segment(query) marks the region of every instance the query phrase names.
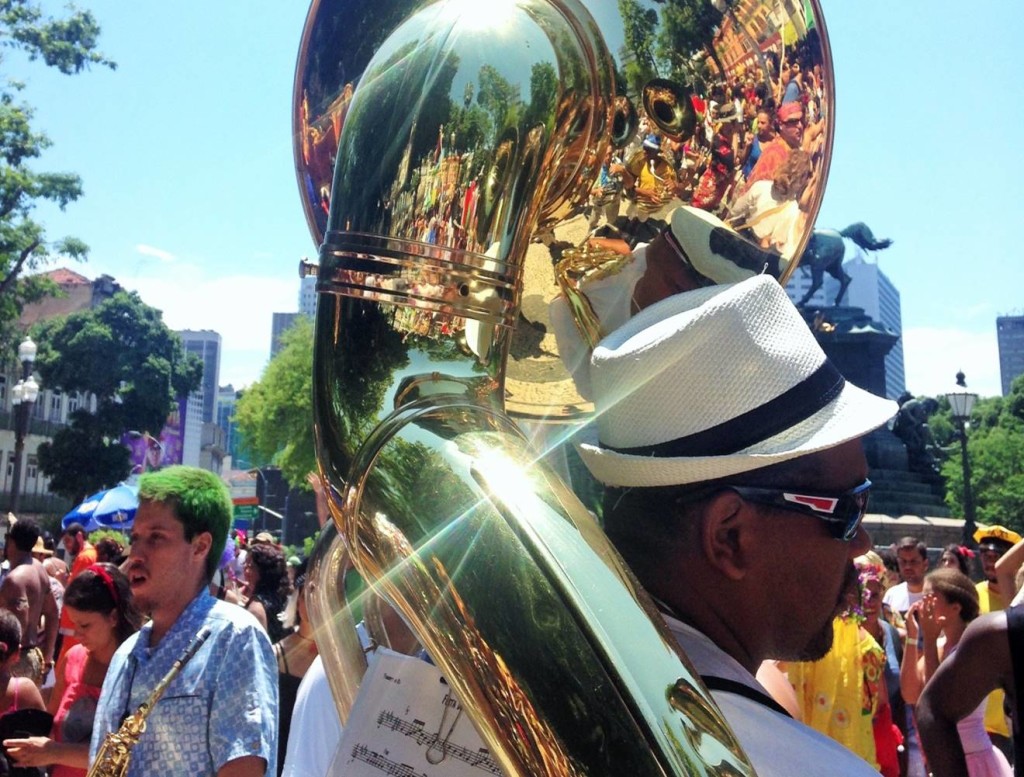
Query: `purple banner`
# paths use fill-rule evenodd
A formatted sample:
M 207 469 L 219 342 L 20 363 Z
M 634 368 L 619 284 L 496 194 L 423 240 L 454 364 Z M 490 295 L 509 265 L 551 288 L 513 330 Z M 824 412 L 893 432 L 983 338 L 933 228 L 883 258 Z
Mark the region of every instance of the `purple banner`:
M 131 431 L 124 434 L 121 441 L 130 451 L 130 458 L 133 474 L 149 471 L 176 464 L 181 464 L 183 460 L 183 441 L 187 402 L 187 398 L 179 400 L 168 416 L 165 424 L 158 438 L 154 438 L 149 431 Z

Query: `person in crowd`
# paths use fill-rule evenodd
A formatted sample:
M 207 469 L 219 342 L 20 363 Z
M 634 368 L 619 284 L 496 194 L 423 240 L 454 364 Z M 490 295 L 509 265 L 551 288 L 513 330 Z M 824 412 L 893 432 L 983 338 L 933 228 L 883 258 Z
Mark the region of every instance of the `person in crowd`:
M 41 563 L 50 578 L 50 585 L 59 613 L 62 608 L 63 596 L 69 577 L 68 568 L 64 560 L 51 556 Z M 60 655 L 63 636 L 58 630 L 58 635 L 55 647 L 55 655 Z
M 233 545 L 234 559 L 228 569 L 230 577 L 239 584 L 244 580 L 244 565 L 247 555 L 248 545 L 246 536 L 244 532 L 240 530 L 236 530 L 231 544 Z
M 897 543 L 896 552 L 899 570 L 902 582 L 886 591 L 884 602 L 889 609 L 903 618 L 912 605 L 924 597 L 924 576 L 928 569 L 927 545 L 916 537 L 905 536 Z
M 740 117 L 733 104 L 729 102 L 722 106 L 718 113 L 715 131 L 710 142 L 710 158 L 708 166 L 699 179 L 691 200 L 693 207 L 716 213 L 734 180 L 738 148 L 739 128 L 738 122 Z
M 293 592 L 289 597 L 283 620 L 286 635 L 274 645 L 274 654 L 277 659 L 279 683 L 279 747 L 278 762 L 279 770 L 283 770 L 286 759 L 286 752 L 292 715 L 299 687 L 303 677 L 318 654 L 313 627 L 307 613 L 305 599 L 306 577 L 306 561 L 302 560 L 298 566 Z
M 903 652 L 899 631 L 883 617 L 882 599 L 886 589 L 886 574 L 883 560 L 876 552 L 870 551 L 855 560 L 861 594 L 862 627 L 880 646 L 884 654 L 883 676 L 884 694 L 880 694 L 878 707 L 873 720 L 873 730 L 877 756 L 881 774 L 898 777 L 906 772 L 906 751 L 903 745 L 906 737 L 906 709 L 900 690 L 900 671 Z
M 977 591 L 971 580 L 956 569 L 940 568 L 929 573 L 925 579 L 923 598 L 911 606 L 907 618 L 907 639 L 901 674 L 901 690 L 907 703 L 916 703 L 923 689 L 943 661 L 957 652 L 960 640 L 968 624 L 980 615 Z M 958 722 L 957 727 L 969 774 L 973 777 L 1011 777 L 1012 773 L 1003 752 L 993 746 L 984 728 L 985 704 L 981 704 Z
M 772 140 L 775 135 L 774 125 L 770 113 L 765 110 L 759 110 L 756 114 L 756 127 L 749 134 L 749 139 L 741 155 L 742 164 L 741 169 L 744 180 L 748 179 L 761 154 L 763 146 Z
M 730 212 L 732 227 L 748 234 L 764 248 L 772 249 L 789 259 L 793 258 L 801 240 L 805 219 L 800 206 L 800 200 L 812 176 L 811 157 L 801 150 L 796 150 L 782 163 L 773 179 L 759 181 L 736 200 Z
M 593 475 L 605 484 L 604 519 L 607 534 L 662 611 L 670 630 L 704 680 L 758 775 L 869 775 L 878 773 L 849 750 L 788 716 L 755 680 L 754 673 L 764 660 L 813 661 L 827 654 L 833 640 L 833 617 L 844 604 L 845 584 L 853 559 L 868 550 L 869 538 L 862 526 L 870 484 L 860 438 L 892 417 L 897 406 L 846 383 L 824 354 L 779 283 L 763 274 L 738 283 L 676 294 L 643 310 L 603 340 L 595 349 L 589 366 L 596 406 L 595 421 L 579 433 L 579 452 Z
M 890 588 L 885 594 L 883 603 L 897 627 L 905 630 L 904 621 L 909 608 L 924 597 L 924 577 L 928 568 L 927 545 L 916 537 L 906 535 L 896 543 L 895 551 L 898 568 L 902 582 Z M 912 702 L 904 696 L 905 706 L 905 716 L 901 726 L 905 733 L 905 746 L 907 761 L 907 774 L 911 777 L 925 777 L 926 771 L 918 733 L 916 727 Z
M 878 555 L 880 556 L 885 567 L 885 578 L 883 588 L 885 592 L 897 585 L 901 582 L 898 560 L 894 546 L 888 546 L 878 549 Z M 883 613 L 886 619 L 891 621 L 891 611 L 883 604 Z
M 941 777 L 968 777 L 972 775 L 958 730 L 958 722 L 974 713 L 993 689 L 1001 689 L 1014 703 L 1012 707 L 1014 764 L 1024 764 L 1024 728 L 1021 724 L 1019 699 L 1024 698 L 1024 606 L 1014 605 L 1005 610 L 982 615 L 968 625 L 959 641 L 959 649 L 940 664 L 924 688 L 917 705 L 918 723 L 933 773 Z
M 760 157 L 748 176 L 744 192 L 759 180 L 772 180 L 776 172 L 792 151 L 803 146 L 805 119 L 803 105 L 799 102 L 791 102 L 780 106 L 776 113 L 776 123 L 777 133 L 775 137 L 762 145 Z
M 970 576 L 971 572 L 971 561 L 975 556 L 974 551 L 967 547 L 956 543 L 951 543 L 944 547 L 938 561 L 938 566 L 944 568 L 951 568 L 956 569 L 966 576 Z
M 53 558 L 53 550 L 46 547 L 44 538 L 41 536 L 36 542 L 32 554 L 33 558 L 41 563 L 48 575 L 51 591 L 57 607 L 58 619 L 61 610 L 64 590 L 63 583 L 56 577 L 50 573 L 49 562 L 55 561 L 59 564 L 64 564 L 60 560 Z M 60 637 L 59 632 L 55 646 L 55 655 L 59 654 L 60 646 Z
M 0 695 L 0 716 L 22 709 L 33 709 L 44 710 L 45 706 L 38 686 L 29 678 L 15 675 L 14 671 L 18 664 L 18 657 L 22 636 L 21 624 L 17 616 L 6 609 L 0 609 L 0 687 L 3 691 Z
M 1024 581 L 1021 577 L 1024 566 L 1024 540 L 1016 543 L 996 561 L 996 573 L 998 581 L 999 590 L 1005 594 L 1005 598 L 1009 600 L 1011 605 L 1021 604 L 1024 597 L 1022 593 Z
M 128 777 L 157 774 L 183 776 L 253 777 L 276 773 L 278 691 L 274 657 L 268 637 L 250 612 L 211 597 L 208 587 L 222 553 L 232 519 L 232 502 L 226 487 L 215 473 L 181 465 L 143 474 L 138 481 L 139 506 L 134 519 L 126 573 L 137 608 L 151 619 L 116 650 L 105 679 L 95 717 L 89 757 L 94 760 L 106 735 L 118 730 L 126 712 L 134 714 L 200 631 L 210 633 L 149 714 L 147 728 L 132 751 Z
M 589 203 L 591 210 L 588 223 L 588 228 L 591 232 L 599 226 L 602 218 L 609 224 L 613 224 L 618 216 L 620 207 L 623 184 L 624 165 L 614 149 L 610 145 L 606 150 L 605 160 L 601 167 L 597 178 L 591 190 Z
M 655 134 L 650 134 L 644 139 L 641 149 L 628 159 L 623 171 L 623 183 L 626 196 L 630 201 L 625 215 L 630 219 L 630 228 L 633 229 L 653 216 L 657 217 L 671 198 L 676 184 L 676 176 L 673 168 L 661 152 L 662 138 Z
M 39 529 L 33 520 L 21 519 L 9 529 L 5 546 L 5 556 L 10 565 L 10 571 L 0 584 L 0 605 L 15 614 L 21 625 L 20 651 L 18 660 L 11 670 L 16 676 L 29 678 L 40 686 L 52 667 L 57 636 L 59 615 L 48 575 L 40 562 L 33 558 L 32 551 L 39 537 Z
M 69 650 L 58 664 L 56 684 L 46 709 L 55 716 L 51 737 L 33 737 L 5 740 L 3 744 L 11 758 L 20 766 L 50 766 L 49 777 L 85 777 L 89 763 L 89 748 L 96 708 L 107 669 L 115 651 L 123 641 L 136 632 L 141 624 L 141 616 L 133 606 L 127 578 L 114 564 L 99 562 L 81 573 L 70 583 L 66 592 L 66 605 L 80 642 Z
M 781 96 L 780 103 L 783 105 L 795 102 L 800 102 L 803 93 L 801 73 L 802 69 L 799 61 L 793 61 L 791 64 L 784 65 L 782 73 L 783 90 Z
M 126 558 L 123 545 L 118 540 L 111 536 L 106 536 L 99 540 L 95 545 L 97 561 L 101 563 L 109 563 L 118 566 L 123 563 Z
M 339 744 L 343 729 L 331 692 L 322 657 L 318 654 L 308 668 L 299 686 L 292 714 L 283 777 L 303 777 L 333 774 L 331 767 L 340 752 Z M 418 646 L 417 639 L 394 609 L 384 605 L 378 613 L 385 640 L 392 650 L 408 655 L 416 654 L 425 660 L 427 655 Z M 371 665 L 379 655 L 363 624 L 356 627 L 358 637 Z
M 88 540 L 88 533 L 81 523 L 75 522 L 68 525 L 64 532 L 62 540 L 71 568 L 68 583 L 72 580 L 82 571 L 98 561 L 98 556 L 95 548 Z M 67 651 L 77 643 L 74 626 L 67 615 L 61 617 L 59 631 L 61 638 L 61 649 L 57 659 L 62 658 Z
M 309 667 L 298 688 L 291 717 L 286 759 L 282 771 L 282 777 L 308 777 L 312 775 L 327 775 L 336 756 L 343 727 L 333 700 L 322 657 L 317 655 Z
M 49 716 L 44 714 L 45 704 L 39 688 L 29 678 L 13 676 L 12 669 L 18 662 L 21 627 L 15 614 L 0 608 L 0 727 L 6 737 L 14 731 L 24 730 L 29 722 L 28 730 L 41 731 L 48 723 Z M 16 767 L 5 746 L 0 753 L 0 774 L 16 777 L 38 777 L 40 770 Z M 26 720 L 26 716 L 39 716 L 43 719 Z
M 41 535 L 33 546 L 32 553 L 33 558 L 41 563 L 45 562 L 45 560 L 53 555 L 53 551 L 47 548 L 44 539 Z
M 1001 525 L 979 526 L 974 535 L 984 580 L 976 584 L 979 600 L 979 607 L 982 614 L 1003 610 L 1012 598 L 1014 590 L 1011 585 L 1005 589 L 998 579 L 997 564 L 1006 553 L 1022 539 L 1020 534 Z M 986 729 L 993 743 L 1009 758 L 1012 754 L 1009 728 L 1004 711 L 1004 694 L 1000 689 L 992 693 L 987 702 L 984 721 Z
M 803 722 L 842 744 L 878 769 L 879 765 L 873 729 L 873 720 L 880 706 L 880 693 L 884 693 L 882 682 L 884 652 L 872 636 L 862 627 L 860 613 L 862 607 L 859 587 L 854 578 L 848 585 L 847 601 L 843 610 L 834 620 L 832 646 L 824 656 L 816 660 L 790 663 L 785 666 L 789 679 L 796 691 Z
M 285 634 L 285 629 L 281 619 L 290 590 L 283 551 L 280 546 L 255 541 L 249 551 L 246 561 L 245 571 L 248 595 L 243 607 L 252 613 L 269 634 L 272 643 L 278 642 Z

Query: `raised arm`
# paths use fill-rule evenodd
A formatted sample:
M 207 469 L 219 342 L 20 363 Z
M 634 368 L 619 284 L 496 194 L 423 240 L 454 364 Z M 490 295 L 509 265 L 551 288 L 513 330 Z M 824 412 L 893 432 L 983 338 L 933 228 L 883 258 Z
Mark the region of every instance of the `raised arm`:
M 1024 562 L 1024 540 L 1017 543 L 996 561 L 995 567 L 999 591 L 1004 602 L 1010 602 L 1013 598 L 1016 591 L 1015 580 L 1016 574 Z
M 916 708 L 916 720 L 929 765 L 937 777 L 967 777 L 968 773 L 956 725 L 957 721 L 967 716 L 980 705 L 991 691 L 997 688 L 1012 689 L 1012 669 L 1005 611 L 1000 611 L 979 617 L 967 627 L 954 654 L 939 667 L 922 692 Z
M 917 602 L 911 606 L 906 615 L 906 639 L 900 673 L 900 681 L 901 695 L 908 704 L 915 703 L 924 685 L 923 668 L 923 639 L 919 627 L 917 614 L 920 608 L 921 602 Z

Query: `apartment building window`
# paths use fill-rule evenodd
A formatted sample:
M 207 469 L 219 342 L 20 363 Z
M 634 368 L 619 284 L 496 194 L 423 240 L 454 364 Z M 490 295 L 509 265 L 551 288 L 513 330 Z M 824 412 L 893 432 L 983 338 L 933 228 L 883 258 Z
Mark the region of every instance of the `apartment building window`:
M 27 457 L 26 476 L 27 480 L 36 480 L 38 473 L 38 459 L 36 455 L 30 455 Z
M 61 408 L 63 397 L 62 393 L 58 391 L 55 391 L 50 394 L 49 411 L 49 418 L 53 421 L 62 421 Z

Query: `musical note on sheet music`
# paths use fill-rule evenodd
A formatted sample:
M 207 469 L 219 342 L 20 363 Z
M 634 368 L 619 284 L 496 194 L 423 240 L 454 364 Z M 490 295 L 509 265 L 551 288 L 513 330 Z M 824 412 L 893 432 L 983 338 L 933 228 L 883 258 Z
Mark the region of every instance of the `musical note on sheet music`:
M 502 776 L 501 770 L 466 716 L 462 714 L 462 707 L 435 666 L 416 658 L 379 650 L 365 677 L 342 738 L 331 773 L 351 777 L 480 777 L 485 775 Z

